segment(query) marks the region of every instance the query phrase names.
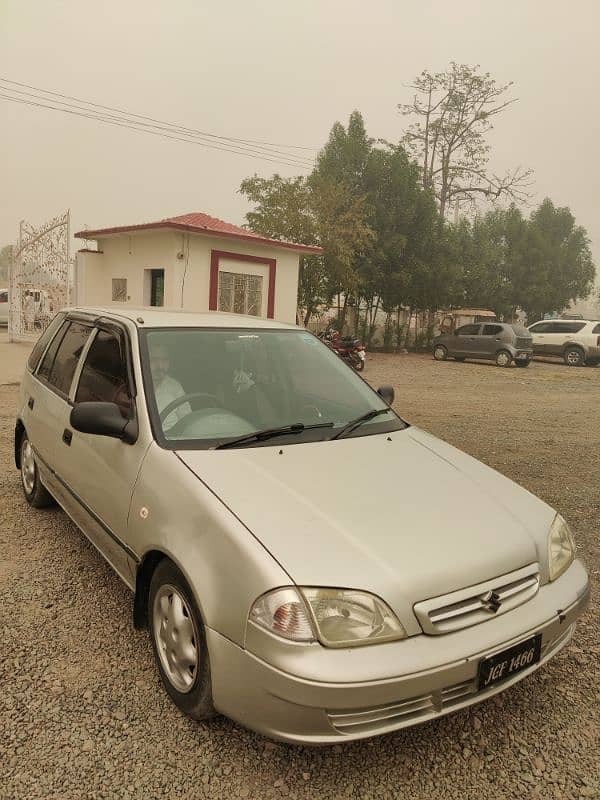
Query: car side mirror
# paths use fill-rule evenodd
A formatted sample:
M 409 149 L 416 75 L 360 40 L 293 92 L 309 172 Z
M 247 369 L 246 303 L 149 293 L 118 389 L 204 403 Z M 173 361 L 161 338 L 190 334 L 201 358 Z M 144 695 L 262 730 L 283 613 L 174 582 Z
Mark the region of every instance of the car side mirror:
M 383 385 L 378 388 L 377 392 L 387 405 L 391 406 L 394 402 L 395 394 L 393 386 L 389 385 Z
M 134 443 L 137 439 L 137 424 L 135 420 L 123 418 L 118 404 L 110 402 L 81 402 L 74 405 L 70 415 L 70 424 L 75 430 L 85 433 L 102 436 L 106 436 L 119 439 L 127 443 Z
M 458 336 L 458 329 L 455 329 L 453 332 L 454 337 L 455 336 Z

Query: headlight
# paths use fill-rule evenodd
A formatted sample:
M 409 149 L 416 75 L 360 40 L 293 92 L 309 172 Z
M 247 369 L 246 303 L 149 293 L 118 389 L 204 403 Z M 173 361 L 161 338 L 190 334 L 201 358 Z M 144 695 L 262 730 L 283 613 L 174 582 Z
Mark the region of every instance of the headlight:
M 302 593 L 308 602 L 321 642 L 328 647 L 348 647 L 401 639 L 406 638 L 406 633 L 398 619 L 388 606 L 379 598 L 369 593 L 352 590 L 317 588 L 301 588 Z
M 293 641 L 306 642 L 318 640 L 327 647 L 348 647 L 401 639 L 406 638 L 406 632 L 392 610 L 378 597 L 363 591 L 322 588 L 290 587 L 272 591 L 261 597 L 255 602 L 250 612 L 249 619 L 274 634 Z
M 572 534 L 567 523 L 560 514 L 557 514 L 550 529 L 548 541 L 549 579 L 552 581 L 559 577 L 569 566 L 573 561 L 575 554 L 575 546 Z

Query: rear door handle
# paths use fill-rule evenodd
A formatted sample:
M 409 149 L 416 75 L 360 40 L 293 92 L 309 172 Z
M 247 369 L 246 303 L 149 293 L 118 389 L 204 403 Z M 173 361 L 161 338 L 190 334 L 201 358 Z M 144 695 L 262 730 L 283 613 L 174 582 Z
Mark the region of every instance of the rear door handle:
M 72 439 L 72 431 L 69 429 L 64 429 L 62 437 L 62 441 L 69 446 L 71 445 Z
M 28 401 L 28 406 L 31 411 L 34 407 L 35 401 L 33 397 L 30 397 Z

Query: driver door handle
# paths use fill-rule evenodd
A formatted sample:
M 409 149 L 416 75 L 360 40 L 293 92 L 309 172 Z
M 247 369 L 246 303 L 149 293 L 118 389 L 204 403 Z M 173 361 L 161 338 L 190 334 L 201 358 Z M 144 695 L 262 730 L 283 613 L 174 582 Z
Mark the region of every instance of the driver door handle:
M 72 431 L 69 429 L 65 428 L 63 432 L 62 439 L 62 440 L 66 445 L 70 446 L 72 441 Z

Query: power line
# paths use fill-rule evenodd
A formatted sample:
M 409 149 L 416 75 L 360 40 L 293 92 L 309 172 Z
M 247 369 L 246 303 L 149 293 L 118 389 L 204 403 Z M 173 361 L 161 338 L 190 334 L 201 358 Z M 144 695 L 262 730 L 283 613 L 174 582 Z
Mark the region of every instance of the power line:
M 157 136 L 163 138 L 180 141 L 219 151 L 232 153 L 270 162 L 300 168 L 309 169 L 313 166 L 311 162 L 292 161 L 293 156 L 271 157 L 265 152 L 261 152 L 255 149 L 233 144 L 229 147 L 223 147 L 195 138 L 185 138 L 185 136 L 177 136 L 141 127 L 137 124 L 126 124 L 131 121 L 125 117 L 117 118 L 99 114 L 90 110 L 71 110 L 63 107 L 51 105 L 50 101 L 43 103 L 0 93 L 0 98 L 9 101 L 20 104 L 57 111 L 68 114 L 87 118 L 124 128 Z M 275 156 L 276 152 L 269 154 Z M 116 121 L 120 118 L 124 121 Z
M 114 120 L 131 124 L 141 129 L 150 128 L 156 129 L 171 133 L 180 133 L 187 137 L 190 136 L 197 137 L 201 140 L 212 142 L 214 137 L 209 138 L 207 134 L 170 123 L 153 124 L 146 122 L 140 122 L 129 117 L 138 115 L 128 115 L 124 112 L 118 115 L 101 113 L 92 109 L 59 100 L 55 101 L 35 93 L 0 86 L 0 89 L 39 100 L 82 111 L 105 121 Z M 289 161 L 295 162 L 301 166 L 312 167 L 313 163 L 304 157 L 263 146 L 256 145 L 251 147 L 245 144 L 237 144 L 235 140 L 219 142 L 219 143 L 254 152 L 263 152 L 270 156 L 282 156 Z M 4 80 L 0 79 L 0 84 Z
M 0 77 L 0 82 L 6 83 L 44 93 L 52 96 L 74 101 L 80 103 L 105 110 L 112 111 L 122 114 L 151 122 L 178 128 L 182 131 L 201 135 L 225 141 L 243 144 L 248 144 L 259 145 L 267 147 L 282 147 L 288 149 L 316 151 L 321 148 L 269 142 L 258 140 L 221 136 L 204 131 L 195 129 L 187 128 L 178 124 L 171 123 L 144 115 L 139 114 L 114 107 L 99 104 L 68 95 Z

